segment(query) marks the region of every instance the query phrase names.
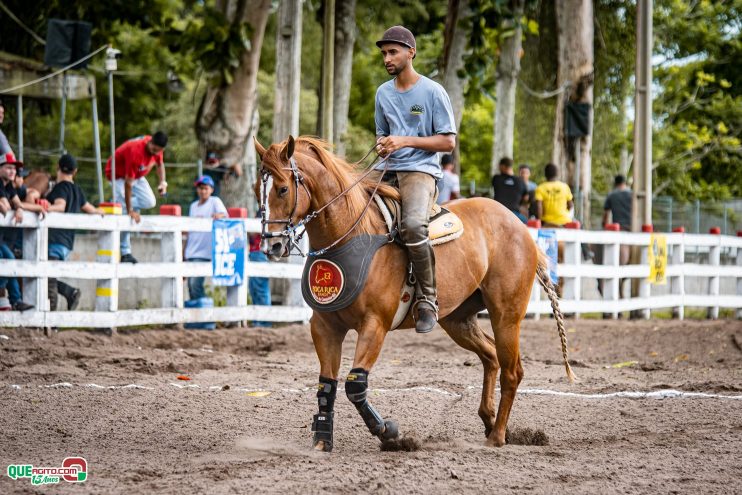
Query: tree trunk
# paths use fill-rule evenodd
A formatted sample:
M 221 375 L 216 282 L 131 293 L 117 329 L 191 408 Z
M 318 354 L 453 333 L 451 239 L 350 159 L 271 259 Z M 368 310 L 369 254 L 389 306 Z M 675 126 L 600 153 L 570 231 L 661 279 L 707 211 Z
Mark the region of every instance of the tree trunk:
M 552 162 L 559 166 L 562 176 L 573 190 L 579 185 L 580 198 L 574 198 L 579 217 L 586 228 L 590 225 L 591 161 L 591 135 L 578 138 L 567 138 L 566 133 L 565 111 L 568 103 L 593 103 L 593 83 L 594 59 L 593 46 L 594 30 L 593 5 L 591 0 L 566 0 L 556 3 L 556 13 L 558 44 L 558 60 L 557 83 L 559 87 L 567 83 L 566 91 L 557 99 L 552 157 Z M 575 151 L 579 153 L 580 177 L 576 177 L 576 156 Z M 592 131 L 593 114 L 591 109 L 589 119 L 589 127 Z
M 275 92 L 273 126 L 272 139 L 274 143 L 283 141 L 290 135 L 297 136 L 299 132 L 299 114 L 301 62 L 302 20 L 302 0 L 281 0 L 278 12 L 278 21 L 276 37 L 276 71 Z
M 356 23 L 355 18 L 356 0 L 345 0 L 338 3 L 335 14 L 335 32 L 334 65 L 335 76 L 334 83 L 334 139 L 337 154 L 344 156 L 346 151 L 350 87 L 351 87 L 354 44 L 356 37 Z
M 323 42 L 319 113 L 318 128 L 320 136 L 329 142 L 334 142 L 334 128 L 333 119 L 334 115 L 333 104 L 334 89 L 333 85 L 334 77 L 334 61 L 335 57 L 334 52 L 335 28 L 335 0 L 324 0 L 323 5 L 324 12 L 323 19 Z
M 524 5 L 524 0 L 510 0 L 510 8 L 513 15 L 511 19 L 503 23 L 502 29 L 506 31 L 512 29 L 512 35 L 504 39 L 501 45 L 496 77 L 496 96 L 493 153 L 491 165 L 491 175 L 497 173 L 499 160 L 504 157 L 513 158 L 514 125 L 515 115 L 515 105 L 517 82 L 520 70 L 520 61 L 522 46 L 522 36 L 521 21 Z
M 471 12 L 468 0 L 449 0 L 444 35 L 444 51 L 440 67 L 441 81 L 449 96 L 454 114 L 457 132 L 456 146 L 453 153 L 456 174 L 460 174 L 460 153 L 459 138 L 464 106 L 464 93 L 465 79 L 458 76 L 458 72 L 464 65 L 464 55 L 471 26 L 470 16 Z
M 241 55 L 240 66 L 235 70 L 233 84 L 212 85 L 208 87 L 198 111 L 195 128 L 197 138 L 204 151 L 216 151 L 227 164 L 240 163 L 245 171 L 250 164 L 246 163 L 246 151 L 252 122 L 257 104 L 257 80 L 258 66 L 265 28 L 271 3 L 271 0 L 218 0 L 216 6 L 231 23 L 248 23 L 251 27 L 251 47 Z M 245 173 L 239 178 L 234 178 L 222 193 L 225 204 L 229 206 L 249 206 L 250 196 L 248 178 L 250 173 Z

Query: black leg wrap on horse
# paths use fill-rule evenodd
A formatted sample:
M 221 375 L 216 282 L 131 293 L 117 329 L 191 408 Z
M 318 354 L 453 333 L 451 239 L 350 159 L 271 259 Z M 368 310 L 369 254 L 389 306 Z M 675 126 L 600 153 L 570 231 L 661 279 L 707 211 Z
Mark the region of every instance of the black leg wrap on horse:
M 320 376 L 319 380 L 317 396 L 319 409 L 319 414 L 314 415 L 313 419 L 312 428 L 314 435 L 314 445 L 321 441 L 325 441 L 325 451 L 332 451 L 333 437 L 333 430 L 334 406 L 337 390 L 337 380 L 334 380 Z
M 346 394 L 350 401 L 354 404 L 372 435 L 381 436 L 385 428 L 384 421 L 376 410 L 367 402 L 368 376 L 368 372 L 360 368 L 354 368 L 350 372 L 346 380 L 345 387 Z

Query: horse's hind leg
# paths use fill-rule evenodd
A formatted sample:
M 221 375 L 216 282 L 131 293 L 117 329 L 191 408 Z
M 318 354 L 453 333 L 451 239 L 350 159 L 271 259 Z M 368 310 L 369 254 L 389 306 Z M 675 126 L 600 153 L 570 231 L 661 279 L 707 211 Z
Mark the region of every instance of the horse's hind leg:
M 477 321 L 476 313 L 463 319 L 448 317 L 438 321 L 453 340 L 460 346 L 477 354 L 482 362 L 484 370 L 483 387 L 480 405 L 478 413 L 485 426 L 485 434 L 488 438 L 495 426 L 495 405 L 494 396 L 497 374 L 499 366 L 494 339 L 482 331 Z
M 330 452 L 333 447 L 333 430 L 334 406 L 337 390 L 337 383 L 342 351 L 342 343 L 347 332 L 333 328 L 319 318 L 313 317 L 311 321 L 311 332 L 316 352 L 320 362 L 320 372 L 317 396 L 319 412 L 313 418 L 312 430 L 314 434 L 313 445 L 316 450 Z
M 520 357 L 519 347 L 520 319 L 516 314 L 517 308 L 508 308 L 506 315 L 501 314 L 494 305 L 487 303 L 487 307 L 494 332 L 495 338 L 497 357 L 501 368 L 500 373 L 500 383 L 501 395 L 494 429 L 488 437 L 488 442 L 495 446 L 503 446 L 505 442 L 506 427 L 518 387 L 523 377 L 523 369 Z

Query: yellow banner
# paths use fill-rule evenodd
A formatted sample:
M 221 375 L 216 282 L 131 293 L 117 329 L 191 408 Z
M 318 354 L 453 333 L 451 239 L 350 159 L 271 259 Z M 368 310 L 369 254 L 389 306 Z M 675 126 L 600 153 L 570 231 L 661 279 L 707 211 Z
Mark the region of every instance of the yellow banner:
M 667 249 L 667 240 L 665 235 L 658 235 L 652 234 L 650 238 L 649 253 L 648 260 L 650 268 L 650 272 L 649 279 L 650 283 L 658 285 L 666 284 Z

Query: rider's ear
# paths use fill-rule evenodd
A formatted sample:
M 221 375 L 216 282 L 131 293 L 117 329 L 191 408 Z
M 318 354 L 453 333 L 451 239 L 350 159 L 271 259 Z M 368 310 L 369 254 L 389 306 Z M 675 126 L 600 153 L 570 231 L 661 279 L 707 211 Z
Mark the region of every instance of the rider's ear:
M 280 155 L 282 161 L 286 161 L 290 159 L 293 155 L 295 146 L 295 141 L 293 136 L 289 135 L 287 142 L 283 149 L 281 150 Z
M 254 143 L 256 151 L 261 161 L 266 150 L 259 142 L 255 136 L 254 139 Z

